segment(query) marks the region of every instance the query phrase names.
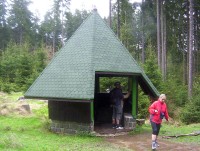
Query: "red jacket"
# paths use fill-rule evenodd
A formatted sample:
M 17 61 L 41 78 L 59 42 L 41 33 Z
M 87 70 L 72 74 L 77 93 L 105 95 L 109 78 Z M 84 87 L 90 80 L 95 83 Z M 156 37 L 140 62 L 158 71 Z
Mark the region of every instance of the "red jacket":
M 167 107 L 165 102 L 162 102 L 158 99 L 157 101 L 153 102 L 149 108 L 150 118 L 150 120 L 158 124 L 162 123 L 162 119 L 161 114 L 163 114 L 163 115 L 168 122 L 168 119 L 169 117 Z M 157 111 L 159 112 L 156 112 Z

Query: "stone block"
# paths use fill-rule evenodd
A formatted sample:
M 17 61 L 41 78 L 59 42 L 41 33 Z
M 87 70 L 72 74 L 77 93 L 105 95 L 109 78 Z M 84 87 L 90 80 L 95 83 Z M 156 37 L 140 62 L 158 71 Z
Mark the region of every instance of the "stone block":
M 124 128 L 126 129 L 130 129 L 128 130 L 134 129 L 136 125 L 136 121 L 135 120 L 131 114 L 125 113 L 124 116 Z

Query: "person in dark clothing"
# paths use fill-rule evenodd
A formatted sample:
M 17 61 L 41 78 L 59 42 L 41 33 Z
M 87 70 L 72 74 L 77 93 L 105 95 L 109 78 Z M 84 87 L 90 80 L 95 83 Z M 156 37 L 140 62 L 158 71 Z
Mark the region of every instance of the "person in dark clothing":
M 116 87 L 110 91 L 110 95 L 112 103 L 113 108 L 113 112 L 112 119 L 113 128 L 119 129 L 123 129 L 124 128 L 120 125 L 121 117 L 122 119 L 123 107 L 123 103 L 124 95 L 123 95 L 121 87 L 120 82 L 115 82 L 114 86 Z

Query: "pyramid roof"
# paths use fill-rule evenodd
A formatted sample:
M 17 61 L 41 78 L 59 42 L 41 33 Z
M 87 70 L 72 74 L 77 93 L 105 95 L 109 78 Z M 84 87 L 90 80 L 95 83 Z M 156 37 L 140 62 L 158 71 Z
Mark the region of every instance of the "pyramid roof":
M 97 11 L 94 11 L 81 25 L 63 47 L 59 50 L 55 56 L 27 91 L 24 96 L 28 98 L 60 99 L 83 100 L 94 100 L 95 72 L 123 73 L 127 73 L 136 75 L 139 77 L 142 87 L 154 96 L 160 95 L 154 86 L 135 60 L 128 51 L 119 40 L 114 33 L 110 28 L 100 16 Z

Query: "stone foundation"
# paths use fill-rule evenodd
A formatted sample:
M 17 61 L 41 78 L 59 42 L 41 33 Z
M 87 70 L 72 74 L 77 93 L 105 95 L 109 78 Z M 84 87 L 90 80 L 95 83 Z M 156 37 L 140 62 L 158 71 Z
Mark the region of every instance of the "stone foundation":
M 94 123 L 79 123 L 64 121 L 58 121 L 52 120 L 52 122 L 50 126 L 50 130 L 53 132 L 58 133 L 62 133 L 62 134 L 66 133 L 71 134 L 86 133 L 90 133 L 90 132 L 94 131 Z
M 124 113 L 124 128 L 126 129 L 133 130 L 136 126 L 136 121 L 131 114 L 127 113 Z
M 145 119 L 136 119 L 136 121 L 138 125 L 142 125 L 145 124 Z

